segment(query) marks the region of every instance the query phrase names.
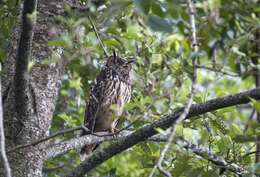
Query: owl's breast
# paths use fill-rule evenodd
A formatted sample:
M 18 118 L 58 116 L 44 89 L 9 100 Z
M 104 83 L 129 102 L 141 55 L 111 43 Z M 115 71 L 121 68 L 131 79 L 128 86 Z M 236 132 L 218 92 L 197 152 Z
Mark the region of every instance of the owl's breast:
M 99 96 L 96 96 L 100 99 L 96 99 L 98 105 L 96 111 L 91 115 L 91 119 L 93 123 L 91 125 L 95 126 L 94 130 L 97 131 L 104 131 L 108 130 L 112 127 L 115 127 L 120 116 L 122 115 L 125 103 L 129 101 L 131 96 L 131 87 L 130 82 L 126 82 L 119 77 L 119 75 L 113 75 L 115 76 L 109 75 L 112 77 L 108 77 L 108 79 L 101 84 L 103 82 L 99 82 L 99 85 L 103 86 L 101 87 L 97 87 L 95 88 L 100 88 L 100 91 L 97 89 L 100 92 L 94 92 Z M 93 101 L 95 99 L 92 99 L 92 103 Z
M 123 82 L 120 82 L 120 86 L 118 88 L 117 94 L 118 92 L 117 99 L 118 111 L 118 115 L 120 116 L 122 114 L 124 105 L 126 103 L 129 101 L 130 101 L 131 95 L 131 85 L 127 83 Z

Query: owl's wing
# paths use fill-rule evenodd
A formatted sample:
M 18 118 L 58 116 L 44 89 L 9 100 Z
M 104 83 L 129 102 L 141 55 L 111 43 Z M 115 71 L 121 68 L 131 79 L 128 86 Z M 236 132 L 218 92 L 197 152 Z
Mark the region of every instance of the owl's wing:
M 91 90 L 88 102 L 86 105 L 85 114 L 85 118 L 84 123 L 86 127 L 93 131 L 94 129 L 95 124 L 96 116 L 101 107 L 108 105 L 114 104 L 114 103 L 116 99 L 116 93 L 117 89 L 116 87 L 117 83 L 116 79 L 119 79 L 117 75 L 111 70 L 105 68 L 103 69 L 102 69 L 95 82 Z
M 86 103 L 85 114 L 84 124 L 88 129 L 92 130 L 92 128 L 94 117 L 96 114 L 99 108 L 99 101 L 100 93 L 97 92 L 100 92 L 100 86 L 95 83 L 92 86 L 90 93 L 88 102 Z

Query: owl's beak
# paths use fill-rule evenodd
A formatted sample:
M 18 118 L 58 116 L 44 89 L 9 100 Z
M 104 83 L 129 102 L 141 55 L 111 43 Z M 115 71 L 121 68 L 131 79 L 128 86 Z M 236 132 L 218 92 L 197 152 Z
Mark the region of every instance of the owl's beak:
M 127 64 L 131 64 L 135 62 L 137 60 L 133 59 L 130 59 L 132 60 L 127 61 Z

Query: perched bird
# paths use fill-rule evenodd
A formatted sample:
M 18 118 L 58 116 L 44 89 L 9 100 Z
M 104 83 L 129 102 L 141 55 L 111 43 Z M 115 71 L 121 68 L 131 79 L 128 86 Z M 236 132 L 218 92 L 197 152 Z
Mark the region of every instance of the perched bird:
M 115 55 L 117 54 L 113 50 L 113 55 L 108 58 L 106 64 L 102 69 L 95 81 L 91 89 L 89 99 L 86 105 L 85 114 L 85 118 L 84 125 L 92 132 L 99 132 L 108 131 L 114 134 L 118 121 L 118 120 L 123 111 L 124 104 L 130 100 L 131 94 L 131 77 L 130 79 L 131 64 L 134 60 L 128 61 L 126 60 Z M 87 145 L 81 149 L 81 155 L 87 155 L 93 151 L 97 147 L 96 143 L 92 145 Z M 83 131 L 82 136 L 90 133 L 85 131 Z

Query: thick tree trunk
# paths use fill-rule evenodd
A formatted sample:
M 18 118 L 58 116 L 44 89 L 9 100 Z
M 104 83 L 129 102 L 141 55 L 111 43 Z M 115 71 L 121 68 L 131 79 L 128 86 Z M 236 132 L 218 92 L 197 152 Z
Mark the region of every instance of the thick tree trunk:
M 66 1 L 60 0 L 53 1 L 51 0 L 45 0 L 43 1 L 39 1 L 37 11 L 37 23 L 35 27 L 35 32 L 33 40 L 31 60 L 35 63 L 30 70 L 30 82 L 26 101 L 28 102 L 29 107 L 27 111 L 28 117 L 21 120 L 20 116 L 15 114 L 14 83 L 15 67 L 15 63 L 20 32 L 20 25 L 18 24 L 12 36 L 9 55 L 3 66 L 3 91 L 4 113 L 4 122 L 7 146 L 7 150 L 18 145 L 27 143 L 41 138 L 48 135 L 48 130 L 50 126 L 52 117 L 55 107 L 55 102 L 57 98 L 58 92 L 61 82 L 61 77 L 63 70 L 62 59 L 60 62 L 48 65 L 41 64 L 41 61 L 48 58 L 51 52 L 59 52 L 60 58 L 61 60 L 62 50 L 52 49 L 47 45 L 48 40 L 55 38 L 62 32 L 62 24 L 57 23 L 54 17 L 58 15 L 63 15 L 64 11 L 63 9 Z M 14 177 L 41 177 L 42 175 L 43 153 L 39 150 L 39 146 L 45 146 L 42 143 L 41 145 L 33 146 L 8 154 L 9 161 L 11 165 L 12 173 Z M 3 171 L 0 166 L 0 176 L 3 176 Z

